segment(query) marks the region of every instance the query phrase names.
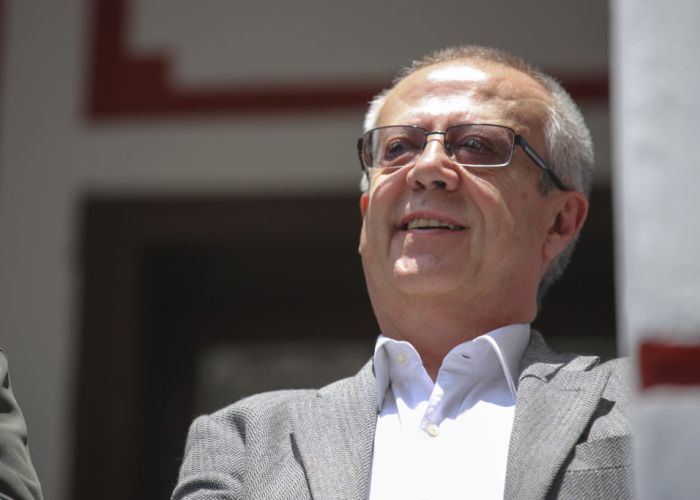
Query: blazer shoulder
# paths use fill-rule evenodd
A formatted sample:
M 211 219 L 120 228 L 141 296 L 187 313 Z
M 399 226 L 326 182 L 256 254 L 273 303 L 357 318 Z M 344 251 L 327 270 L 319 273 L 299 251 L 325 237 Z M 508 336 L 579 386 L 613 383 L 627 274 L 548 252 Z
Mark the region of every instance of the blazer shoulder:
M 245 397 L 209 415 L 213 420 L 223 422 L 228 421 L 233 418 L 248 417 L 252 417 L 258 414 L 263 414 L 268 415 L 278 412 L 284 412 L 286 408 L 295 403 L 302 400 L 315 397 L 314 396 L 318 389 L 286 389 L 260 393 Z
M 618 373 L 623 374 L 629 371 L 631 366 L 629 357 L 620 357 L 606 360 L 597 365 L 601 368 L 609 369 L 613 374 Z
M 371 361 L 364 365 L 357 374 L 331 383 L 318 389 L 293 389 L 279 390 L 255 394 L 244 398 L 225 407 L 207 416 L 217 422 L 224 424 L 234 424 L 249 420 L 256 420 L 260 416 L 267 418 L 277 415 L 283 417 L 299 405 L 314 404 L 318 400 L 325 400 L 334 399 L 345 400 L 352 399 L 352 396 L 363 395 L 374 390 L 375 382 Z
M 618 401 L 629 401 L 632 391 L 632 368 L 629 358 L 625 357 L 608 360 L 594 367 L 593 370 L 604 370 L 610 374 L 602 396 L 603 398 Z
M 600 365 L 600 367 L 610 370 L 612 376 L 616 376 L 629 377 L 631 370 L 631 360 L 627 357 L 621 357 L 604 361 Z

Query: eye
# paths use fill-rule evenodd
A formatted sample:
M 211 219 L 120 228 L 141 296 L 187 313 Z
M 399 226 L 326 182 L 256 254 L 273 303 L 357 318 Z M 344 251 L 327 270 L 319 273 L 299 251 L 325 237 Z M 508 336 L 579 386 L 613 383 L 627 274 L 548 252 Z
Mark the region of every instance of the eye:
M 388 166 L 395 165 L 401 165 L 407 163 L 416 155 L 420 148 L 416 142 L 406 137 L 396 137 L 388 140 L 383 149 L 383 154 L 381 159 L 381 163 Z
M 410 149 L 410 145 L 404 140 L 396 139 L 391 142 L 387 144 L 385 152 L 386 157 L 395 157 L 400 155 L 404 153 Z
M 459 136 L 450 143 L 450 152 L 458 163 L 463 165 L 478 166 L 482 166 L 497 165 L 503 163 L 504 153 L 507 157 L 507 149 L 485 134 L 475 134 L 473 129 L 470 134 L 464 134 Z
M 460 140 L 455 144 L 451 146 L 455 149 L 459 149 L 471 153 L 487 153 L 493 151 L 493 149 L 489 143 L 483 139 L 475 136 L 470 136 L 468 137 L 460 138 Z

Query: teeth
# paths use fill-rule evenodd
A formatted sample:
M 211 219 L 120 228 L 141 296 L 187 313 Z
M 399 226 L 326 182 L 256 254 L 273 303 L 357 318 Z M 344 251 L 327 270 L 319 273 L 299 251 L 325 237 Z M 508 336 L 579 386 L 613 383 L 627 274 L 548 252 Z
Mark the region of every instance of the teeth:
M 406 225 L 408 230 L 414 229 L 427 228 L 446 228 L 451 230 L 455 230 L 460 229 L 461 226 L 450 224 L 446 222 L 436 219 L 432 219 L 421 218 L 413 220 Z

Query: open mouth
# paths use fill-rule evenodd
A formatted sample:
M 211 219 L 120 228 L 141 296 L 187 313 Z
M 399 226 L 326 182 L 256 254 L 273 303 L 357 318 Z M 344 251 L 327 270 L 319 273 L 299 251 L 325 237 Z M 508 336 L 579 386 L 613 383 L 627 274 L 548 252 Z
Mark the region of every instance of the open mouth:
M 412 230 L 421 230 L 444 229 L 452 231 L 462 230 L 466 228 L 462 227 L 464 226 L 452 224 L 438 219 L 418 218 L 412 220 L 400 228 L 405 231 Z

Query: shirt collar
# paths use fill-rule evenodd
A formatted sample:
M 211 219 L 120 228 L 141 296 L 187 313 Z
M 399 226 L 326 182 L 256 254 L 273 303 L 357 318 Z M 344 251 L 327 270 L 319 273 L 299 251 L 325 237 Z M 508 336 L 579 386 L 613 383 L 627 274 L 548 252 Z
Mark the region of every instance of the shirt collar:
M 518 373 L 520 362 L 530 338 L 530 324 L 512 324 L 491 331 L 456 346 L 445 357 L 439 370 L 462 371 L 465 364 L 460 361 L 464 356 L 476 361 L 477 369 L 482 375 L 504 376 L 514 399 L 516 395 Z M 377 405 L 380 410 L 391 382 L 417 369 L 424 370 L 420 356 L 410 342 L 392 339 L 380 334 L 376 342 L 373 361 L 377 388 Z M 470 363 L 471 371 L 475 363 Z

